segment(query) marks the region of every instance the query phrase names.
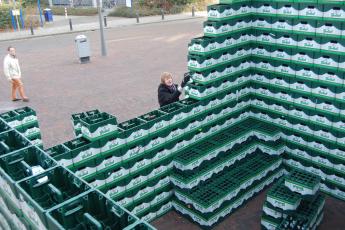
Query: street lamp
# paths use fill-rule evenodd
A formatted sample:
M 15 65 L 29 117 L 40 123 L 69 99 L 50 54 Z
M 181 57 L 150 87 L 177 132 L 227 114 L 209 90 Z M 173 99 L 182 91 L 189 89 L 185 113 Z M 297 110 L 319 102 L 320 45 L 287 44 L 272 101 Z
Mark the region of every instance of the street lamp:
M 105 42 L 104 33 L 104 29 L 102 21 L 102 14 L 101 9 L 100 0 L 97 0 L 97 5 L 99 18 L 100 28 L 100 34 L 101 44 L 102 56 L 107 56 L 107 54 Z

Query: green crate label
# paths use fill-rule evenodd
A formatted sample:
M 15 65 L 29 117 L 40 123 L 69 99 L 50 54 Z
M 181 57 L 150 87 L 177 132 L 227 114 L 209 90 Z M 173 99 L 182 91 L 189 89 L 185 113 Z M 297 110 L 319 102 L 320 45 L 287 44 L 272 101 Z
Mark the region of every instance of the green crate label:
M 216 30 L 212 27 L 207 26 L 206 28 L 205 26 L 205 32 L 208 33 L 215 33 Z
M 300 25 L 298 28 L 298 30 L 303 31 L 307 31 L 305 32 L 309 31 L 309 27 L 305 25 Z
M 197 62 L 195 61 L 189 61 L 188 64 L 188 66 L 193 67 L 198 67 L 199 66 Z
M 330 13 L 331 17 L 342 17 L 342 14 L 340 12 L 332 11 L 331 15 Z
M 258 27 L 265 27 L 266 23 L 266 22 L 259 21 L 257 24 Z
M 322 59 L 320 63 L 323 65 L 331 65 L 331 61 L 323 59 L 323 61 Z
M 22 124 L 30 123 L 36 121 L 37 121 L 37 116 L 33 115 L 31 115 L 26 117 L 22 120 Z
M 224 26 L 221 26 L 220 31 L 222 33 L 224 33 L 228 31 L 228 27 Z
M 96 167 L 86 167 L 85 169 L 77 171 L 76 173 L 75 171 L 76 176 L 81 177 L 85 177 L 85 176 L 96 172 Z
M 339 51 L 339 47 L 338 47 L 334 45 L 328 45 L 327 48 L 329 50 L 335 51 Z
M 125 198 L 117 202 L 119 203 L 119 204 L 123 206 L 127 206 L 129 204 L 133 202 L 133 198 Z
M 144 203 L 140 204 L 140 205 L 135 207 L 132 211 L 132 213 L 134 213 L 136 215 L 146 209 L 150 206 L 150 204 Z
M 164 127 L 166 122 L 165 121 L 161 121 L 157 123 L 154 125 L 155 132 L 156 131 L 163 128 Z
M 34 127 L 32 128 L 27 130 L 24 134 L 26 137 L 33 135 L 38 134 L 40 133 L 40 129 L 38 127 Z
M 323 33 L 334 33 L 334 29 L 330 28 L 324 28 L 323 31 Z
M 161 166 L 159 167 L 153 171 L 153 175 L 156 176 L 160 174 L 165 171 L 165 166 Z
M 106 168 L 112 165 L 121 161 L 121 159 L 122 158 L 118 157 L 113 156 L 113 157 L 109 159 L 104 161 L 103 164 L 104 164 L 104 168 Z
M 143 167 L 147 165 L 149 161 L 150 160 L 145 159 L 141 161 L 136 163 L 135 164 L 132 168 L 134 170 L 138 170 Z
M 69 165 L 73 165 L 73 163 L 72 159 L 62 159 L 58 160 L 58 163 L 63 166 L 66 167 L 71 166 Z
M 115 172 L 110 176 L 109 177 L 109 178 L 113 178 L 111 179 L 115 181 L 116 180 L 117 180 L 122 177 L 128 175 L 130 171 L 124 168 L 121 168 L 119 171 Z
M 102 135 L 103 135 L 112 131 L 111 128 L 104 126 L 106 127 L 100 127 L 99 134 Z
M 131 180 L 131 181 L 128 185 L 128 187 L 134 187 L 143 182 L 143 180 L 144 182 L 146 178 L 145 176 L 141 176 L 139 177 Z
M 12 121 L 6 123 L 11 127 L 16 127 L 22 125 L 22 122 L 17 120 Z
M 217 48 L 216 44 L 209 44 L 207 47 L 209 51 L 216 50 Z
M 197 44 L 193 44 L 193 46 L 191 48 L 192 50 L 197 51 L 202 51 L 203 49 L 203 47 L 201 45 Z
M 316 11 L 312 10 L 307 10 L 306 12 L 306 16 L 316 16 Z
M 140 138 L 144 135 L 145 131 L 141 130 L 140 130 L 136 132 L 135 132 L 131 135 L 133 135 L 133 140 Z

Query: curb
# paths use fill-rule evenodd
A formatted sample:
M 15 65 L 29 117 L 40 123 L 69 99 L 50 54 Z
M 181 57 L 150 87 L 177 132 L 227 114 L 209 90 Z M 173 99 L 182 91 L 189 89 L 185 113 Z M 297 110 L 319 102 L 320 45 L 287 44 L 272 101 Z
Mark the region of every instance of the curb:
M 58 35 L 74 34 L 76 33 L 92 31 L 97 31 L 100 29 L 98 28 L 96 29 L 86 29 L 69 31 L 58 33 L 54 33 L 38 35 L 29 35 L 24 37 L 16 38 L 0 39 L 0 43 L 2 42 L 11 41 L 15 41 L 26 40 L 30 39 L 46 37 Z M 138 26 L 150 24 L 167 23 L 167 22 L 182 21 L 196 19 L 204 18 L 204 16 L 193 16 L 195 17 L 183 18 L 173 19 L 169 19 L 158 21 L 146 22 L 142 22 L 134 24 L 126 24 L 113 26 L 104 28 L 106 30 L 108 30 L 121 27 Z M 135 19 L 134 17 L 133 21 Z M 1 36 L 1 32 L 0 34 Z

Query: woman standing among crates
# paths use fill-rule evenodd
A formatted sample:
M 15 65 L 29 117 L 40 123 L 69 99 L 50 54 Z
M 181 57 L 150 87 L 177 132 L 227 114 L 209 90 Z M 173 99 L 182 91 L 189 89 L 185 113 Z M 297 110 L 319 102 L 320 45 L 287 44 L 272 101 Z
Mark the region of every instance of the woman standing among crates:
M 158 99 L 160 106 L 161 107 L 177 101 L 179 101 L 179 96 L 181 95 L 182 91 L 182 90 L 190 79 L 190 77 L 189 73 L 186 73 L 180 87 L 178 85 L 173 83 L 173 81 L 172 74 L 168 72 L 163 72 L 161 76 L 161 82 L 158 88 Z

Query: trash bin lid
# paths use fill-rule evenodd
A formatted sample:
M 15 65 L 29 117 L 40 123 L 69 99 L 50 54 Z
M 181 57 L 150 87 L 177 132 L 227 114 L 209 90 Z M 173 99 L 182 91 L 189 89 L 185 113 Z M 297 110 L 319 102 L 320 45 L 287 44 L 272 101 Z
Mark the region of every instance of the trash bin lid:
M 45 8 L 44 11 L 51 11 L 51 9 L 49 8 Z
M 87 40 L 87 37 L 84 35 L 78 35 L 75 37 L 75 41 L 83 41 Z

